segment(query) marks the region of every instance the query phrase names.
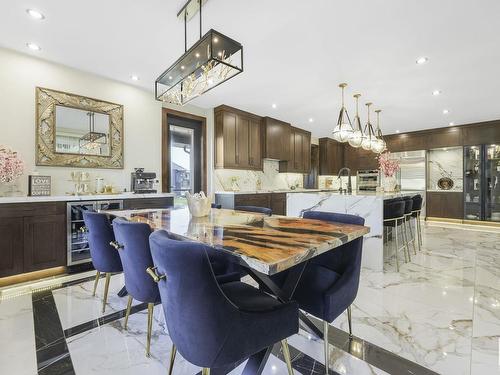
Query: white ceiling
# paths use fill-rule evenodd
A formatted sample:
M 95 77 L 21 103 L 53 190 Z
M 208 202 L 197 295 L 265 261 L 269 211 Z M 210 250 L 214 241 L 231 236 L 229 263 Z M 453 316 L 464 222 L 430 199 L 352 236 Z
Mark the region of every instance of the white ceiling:
M 452 120 L 456 125 L 500 118 L 500 0 L 356 0 L 343 1 L 313 0 L 304 1 L 276 0 L 209 0 L 204 8 L 204 33 L 211 27 L 244 44 L 244 72 L 191 103 L 206 108 L 222 104 L 227 104 L 259 114 L 276 117 L 312 131 L 314 136 L 328 136 L 336 122 L 340 100 L 337 83 L 348 82 L 348 110 L 353 114 L 352 93 L 362 93 L 362 102 L 373 101 L 375 108 L 382 108 L 381 127 L 385 134 L 445 126 Z M 87 0 L 83 1 L 51 0 L 0 0 L 0 45 L 152 90 L 155 78 L 183 53 L 183 23 L 177 20 L 176 14 L 185 0 Z M 47 17 L 44 21 L 36 21 L 27 16 L 25 8 L 37 8 Z M 198 20 L 196 16 L 188 25 L 190 45 L 198 35 Z M 26 47 L 26 42 L 35 42 L 43 48 L 40 52 L 31 52 Z M 429 57 L 428 64 L 418 65 L 414 61 L 421 56 Z M 139 75 L 141 81 L 131 82 L 131 74 Z M 442 95 L 434 97 L 431 92 L 436 89 L 442 90 Z M 451 110 L 447 116 L 442 113 L 445 108 Z

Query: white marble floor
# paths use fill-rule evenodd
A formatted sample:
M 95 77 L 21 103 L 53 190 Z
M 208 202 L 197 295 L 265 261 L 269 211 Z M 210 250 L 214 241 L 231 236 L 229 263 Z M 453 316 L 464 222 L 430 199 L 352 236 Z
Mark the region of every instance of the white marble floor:
M 483 232 L 462 227 L 426 225 L 424 229 L 424 248 L 396 273 L 394 264 L 387 262 L 385 273 L 363 270 L 359 292 L 353 308 L 353 328 L 355 336 L 395 354 L 391 360 L 405 358 L 441 374 L 500 374 L 499 350 L 500 332 L 500 231 Z M 55 288 L 50 293 L 63 334 L 74 372 L 78 374 L 165 374 L 171 346 L 161 307 L 155 307 L 151 358 L 145 358 L 146 326 L 146 312 L 141 310 L 130 317 L 128 330 L 123 330 L 123 318 L 119 316 L 102 322 L 101 301 L 104 283 L 101 279 L 96 297 L 91 296 L 93 280 L 86 280 L 73 285 Z M 36 374 L 40 360 L 35 349 L 40 346 L 40 337 L 36 345 L 33 313 L 34 297 L 29 289 L 27 293 L 0 295 L 0 374 Z M 288 340 L 296 356 L 296 374 L 316 374 L 315 368 L 323 362 L 323 343 L 304 331 Z M 331 344 L 330 369 L 339 374 L 388 374 L 384 366 L 375 367 L 361 352 L 350 354 Z M 123 313 L 127 298 L 119 298 L 116 294 L 123 284 L 123 275 L 113 275 L 111 282 L 106 315 Z M 279 356 L 271 355 L 263 374 L 286 374 L 286 366 Z M 200 370 L 178 356 L 174 374 L 195 374 Z M 347 330 L 346 317 L 344 313 L 333 325 Z M 241 374 L 243 364 L 231 374 Z
M 363 270 L 358 295 L 353 308 L 353 329 L 355 335 L 401 356 L 442 374 L 489 374 L 500 374 L 500 230 L 479 231 L 475 228 L 464 230 L 464 226 L 425 224 L 422 251 L 412 257 L 411 262 L 402 265 L 398 274 L 393 260 L 385 265 L 385 273 Z M 340 316 L 334 324 L 343 329 L 347 328 L 346 316 Z

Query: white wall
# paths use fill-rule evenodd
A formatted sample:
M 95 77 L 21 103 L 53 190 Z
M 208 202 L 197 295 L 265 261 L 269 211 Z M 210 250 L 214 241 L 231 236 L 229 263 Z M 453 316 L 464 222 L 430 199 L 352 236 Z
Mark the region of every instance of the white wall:
M 26 55 L 0 48 L 0 144 L 9 146 L 19 153 L 26 165 L 25 173 L 19 180 L 20 191 L 27 194 L 27 175 L 36 170 L 39 174 L 52 176 L 52 195 L 64 194 L 72 190 L 72 185 L 69 181 L 71 171 L 84 169 L 62 167 L 45 167 L 35 166 L 35 87 L 39 86 L 104 100 L 124 105 L 124 169 L 119 170 L 103 169 L 85 169 L 90 172 L 92 179 L 99 176 L 121 189 L 125 188 L 129 189 L 130 175 L 134 167 L 143 167 L 148 171 L 155 171 L 161 179 L 161 103 L 155 100 L 152 92 L 119 82 Z M 167 105 L 177 110 L 207 117 L 208 154 L 208 186 L 210 191 L 212 185 L 213 155 L 213 110 L 208 110 L 193 106 L 176 107 Z

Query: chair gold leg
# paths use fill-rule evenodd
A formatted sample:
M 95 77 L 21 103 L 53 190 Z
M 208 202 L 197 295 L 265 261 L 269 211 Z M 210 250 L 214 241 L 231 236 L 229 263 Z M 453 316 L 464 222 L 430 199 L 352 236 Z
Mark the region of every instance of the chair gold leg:
M 93 292 L 92 296 L 95 296 L 96 295 L 96 291 L 100 277 L 100 271 L 97 271 L 96 274 L 94 285 Z
M 170 358 L 169 370 L 168 374 L 171 375 L 172 375 L 173 369 L 174 364 L 177 350 L 176 351 L 176 347 L 173 343 Z
M 293 370 L 291 362 L 291 358 L 289 349 L 288 344 L 286 339 L 282 339 L 284 340 L 281 340 L 282 351 L 285 359 L 289 375 L 293 375 Z
M 352 336 L 352 321 L 351 306 L 350 306 L 348 307 L 347 308 L 348 324 L 349 330 L 349 334 L 351 338 Z
M 210 375 L 210 368 L 203 368 L 202 371 L 202 375 Z
M 326 373 L 327 375 L 329 372 L 329 362 L 330 364 L 329 355 L 329 344 L 328 335 L 329 325 L 327 321 L 323 321 L 324 328 L 323 332 L 324 346 L 325 365 Z
M 104 314 L 107 301 L 108 293 L 109 289 L 109 285 L 111 276 L 111 273 L 106 273 L 105 286 L 103 299 L 102 312 Z
M 398 256 L 399 248 L 398 229 L 397 221 L 396 220 L 395 231 L 395 247 L 396 265 L 396 269 L 398 273 L 399 271 L 399 254 Z
M 124 323 L 124 328 L 127 329 L 128 322 L 132 305 L 133 299 L 133 298 L 129 293 L 128 299 L 126 313 Z
M 152 329 L 153 317 L 154 303 L 148 303 L 148 318 L 147 335 L 146 352 L 146 356 L 150 358 L 150 347 L 151 341 Z

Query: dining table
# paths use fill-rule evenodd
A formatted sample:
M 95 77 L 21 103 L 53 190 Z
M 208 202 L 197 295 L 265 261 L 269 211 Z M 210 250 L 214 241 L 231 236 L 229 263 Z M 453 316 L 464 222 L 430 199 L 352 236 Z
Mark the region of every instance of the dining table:
M 211 209 L 206 217 L 193 217 L 187 207 L 173 207 L 162 209 L 110 210 L 100 211 L 112 217 L 119 217 L 136 222 L 147 223 L 153 230 L 164 230 L 177 239 L 201 242 L 227 255 L 228 260 L 239 264 L 260 287 L 273 294 L 282 302 L 290 301 L 305 269 L 310 259 L 327 252 L 332 251 L 341 246 L 365 235 L 371 230 L 365 226 L 277 215 L 269 216 L 260 213 L 223 209 Z M 251 356 L 244 367 L 243 375 L 261 374 L 273 349 L 271 346 Z M 303 327 L 322 340 L 323 332 L 301 311 L 299 317 Z M 211 369 L 211 374 L 226 374 L 234 368 Z M 287 270 L 285 279 L 278 283 L 273 276 Z

